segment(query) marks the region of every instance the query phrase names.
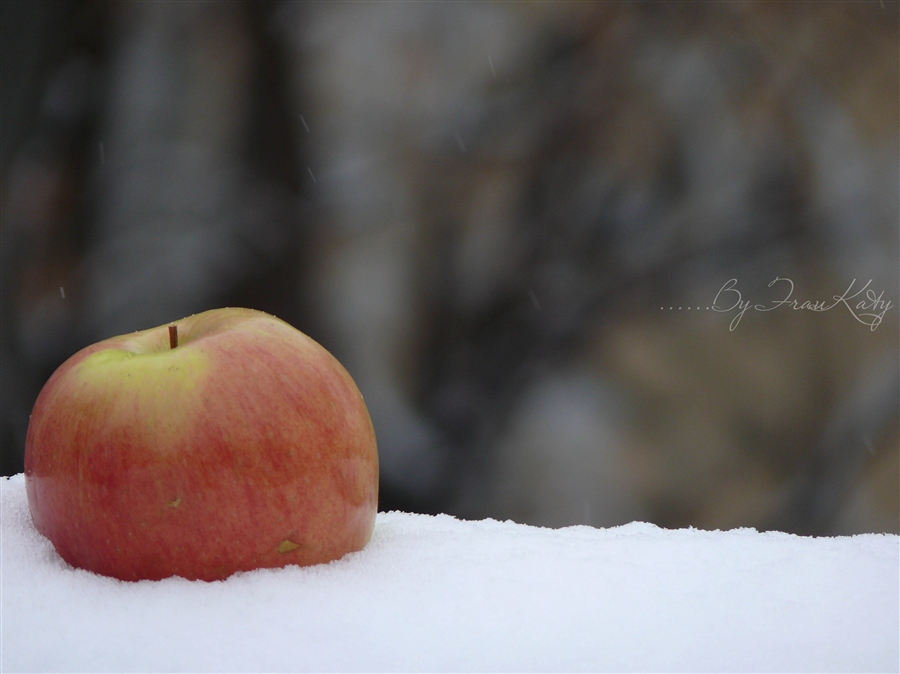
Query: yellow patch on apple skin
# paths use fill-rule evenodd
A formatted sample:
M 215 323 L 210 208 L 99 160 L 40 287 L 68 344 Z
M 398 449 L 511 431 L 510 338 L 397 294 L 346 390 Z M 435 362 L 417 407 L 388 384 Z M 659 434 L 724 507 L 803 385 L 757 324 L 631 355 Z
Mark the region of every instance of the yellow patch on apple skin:
M 167 504 L 168 506 L 173 508 L 177 508 L 181 505 L 181 501 L 180 497 L 177 497 L 173 500 L 168 502 Z
M 202 350 L 188 347 L 179 347 L 175 349 L 137 353 L 124 349 L 106 349 L 93 353 L 77 365 L 77 379 L 87 385 L 100 385 L 108 388 L 124 382 L 128 377 L 140 379 L 143 387 L 148 393 L 155 386 L 169 386 L 178 382 L 180 390 L 193 389 L 200 373 L 207 371 L 209 366 L 208 359 Z
M 125 349 L 107 349 L 91 354 L 76 366 L 74 384 L 82 389 L 81 399 L 92 400 L 97 412 L 104 410 L 110 420 L 132 427 L 137 427 L 136 420 L 140 417 L 142 425 L 158 435 L 161 447 L 167 446 L 166 437 L 183 433 L 193 416 L 192 412 L 202 400 L 196 388 L 205 382 L 210 371 L 210 362 L 203 350 L 186 345 L 171 349 L 135 353 Z
M 294 542 L 289 539 L 285 539 L 279 544 L 278 549 L 278 553 L 284 554 L 296 550 L 301 546 L 299 544 Z

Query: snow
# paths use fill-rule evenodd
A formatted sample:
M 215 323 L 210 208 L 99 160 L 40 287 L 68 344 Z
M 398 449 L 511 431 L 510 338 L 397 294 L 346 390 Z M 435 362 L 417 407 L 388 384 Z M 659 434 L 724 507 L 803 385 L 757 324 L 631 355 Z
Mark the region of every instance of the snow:
M 373 539 L 364 550 L 327 565 L 254 571 L 209 584 L 174 578 L 156 582 L 125 583 L 71 568 L 30 523 L 22 475 L 0 480 L 2 535 L 0 671 L 19 671 L 506 671 L 653 670 L 676 671 L 897 671 L 900 666 L 900 541 L 894 534 L 815 539 L 743 529 L 731 531 L 667 530 L 641 522 L 604 530 L 581 526 L 554 530 L 490 520 L 469 521 L 396 512 L 379 513 Z

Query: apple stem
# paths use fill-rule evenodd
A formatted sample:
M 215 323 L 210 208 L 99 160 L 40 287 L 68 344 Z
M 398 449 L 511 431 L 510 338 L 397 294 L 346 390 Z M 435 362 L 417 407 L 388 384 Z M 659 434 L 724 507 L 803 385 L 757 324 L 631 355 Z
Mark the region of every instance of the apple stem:
M 174 349 L 178 346 L 178 342 L 177 325 L 169 325 L 168 327 L 169 337 L 170 349 Z

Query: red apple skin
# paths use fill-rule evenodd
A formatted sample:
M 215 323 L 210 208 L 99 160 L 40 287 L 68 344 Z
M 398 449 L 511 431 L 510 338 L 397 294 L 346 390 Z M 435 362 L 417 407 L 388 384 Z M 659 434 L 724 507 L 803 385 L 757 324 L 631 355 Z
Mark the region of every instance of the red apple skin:
M 34 524 L 70 565 L 124 580 L 157 579 L 173 576 L 214 581 L 250 569 L 324 563 L 362 549 L 371 538 L 377 509 L 378 459 L 375 434 L 365 403 L 350 375 L 328 351 L 298 330 L 271 315 L 248 309 L 229 308 L 209 311 L 177 321 L 179 344 L 171 350 L 167 326 L 108 339 L 81 350 L 59 367 L 44 386 L 34 406 L 26 439 L 25 474 L 27 497 Z

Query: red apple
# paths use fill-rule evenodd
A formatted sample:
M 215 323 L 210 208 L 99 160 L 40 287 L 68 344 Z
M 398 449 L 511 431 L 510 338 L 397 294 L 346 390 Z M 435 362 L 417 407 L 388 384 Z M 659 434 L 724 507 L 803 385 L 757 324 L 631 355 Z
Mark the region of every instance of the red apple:
M 34 406 L 26 439 L 25 474 L 28 501 L 35 527 L 51 541 L 63 559 L 74 566 L 125 580 L 158 579 L 175 575 L 191 579 L 218 580 L 239 571 L 292 564 L 307 565 L 330 561 L 363 548 L 371 537 L 377 508 L 378 460 L 375 435 L 365 403 L 350 375 L 327 350 L 298 330 L 273 316 L 250 309 L 228 308 L 209 311 L 161 327 L 108 339 L 79 351 L 59 367 L 44 386 Z

